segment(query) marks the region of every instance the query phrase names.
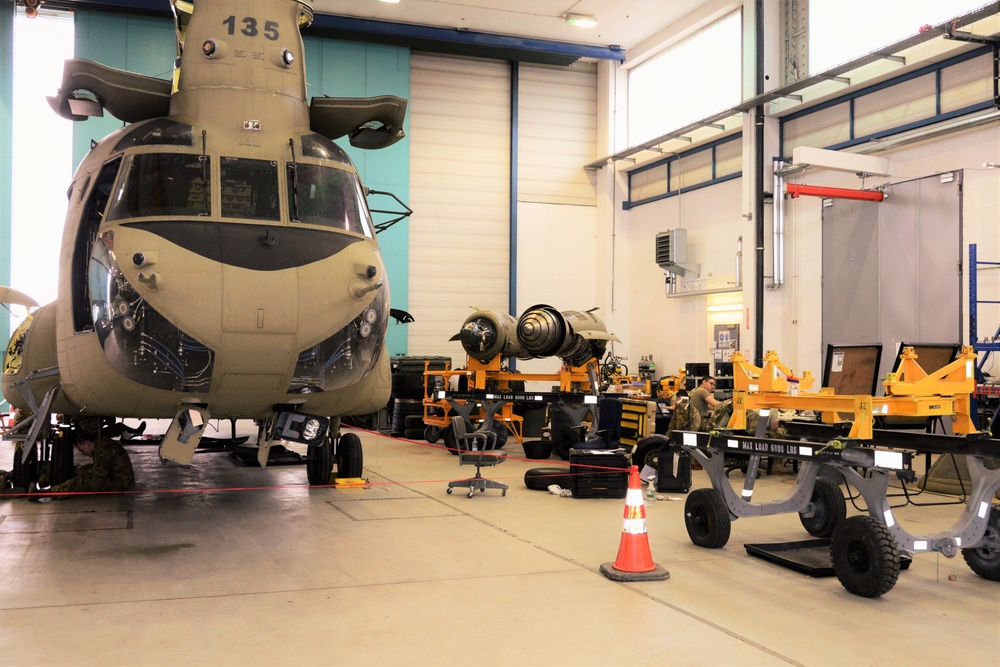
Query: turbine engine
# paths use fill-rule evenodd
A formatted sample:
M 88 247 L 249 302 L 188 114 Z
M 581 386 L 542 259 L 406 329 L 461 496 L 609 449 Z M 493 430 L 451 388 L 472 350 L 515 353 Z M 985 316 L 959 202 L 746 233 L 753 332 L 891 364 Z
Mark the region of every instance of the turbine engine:
M 459 332 L 449 340 L 459 340 L 468 355 L 485 364 L 498 355 L 506 358 L 514 356 L 526 358 L 516 336 L 517 321 L 509 314 L 492 311 L 478 310 L 465 320 Z
M 559 356 L 567 365 L 578 366 L 593 358 L 599 359 L 603 356 L 609 340 L 619 341 L 613 334 L 608 333 L 602 320 L 594 315 L 592 311 L 582 311 L 570 310 L 561 312 L 550 306 L 543 304 L 538 304 L 526 310 L 517 321 L 517 338 L 524 351 L 534 357 Z

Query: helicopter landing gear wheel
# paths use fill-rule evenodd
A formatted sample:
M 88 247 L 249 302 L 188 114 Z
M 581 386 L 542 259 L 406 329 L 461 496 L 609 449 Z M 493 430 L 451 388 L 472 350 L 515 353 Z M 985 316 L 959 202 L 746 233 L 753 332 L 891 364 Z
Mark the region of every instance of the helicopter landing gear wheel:
M 331 481 L 333 462 L 331 439 L 327 437 L 320 444 L 314 445 L 309 447 L 307 457 L 307 478 L 310 485 L 314 486 L 329 485 Z
M 346 478 L 360 478 L 363 473 L 363 451 L 359 436 L 354 433 L 345 433 L 339 440 L 336 449 L 337 477 Z

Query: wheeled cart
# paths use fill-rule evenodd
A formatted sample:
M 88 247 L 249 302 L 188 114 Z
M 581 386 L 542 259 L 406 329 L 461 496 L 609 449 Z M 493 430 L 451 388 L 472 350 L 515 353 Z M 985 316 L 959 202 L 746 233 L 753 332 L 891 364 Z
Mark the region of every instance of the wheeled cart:
M 685 523 L 691 542 L 706 548 L 721 548 L 729 541 L 732 520 L 745 517 L 798 513 L 803 526 L 814 536 L 831 538 L 830 552 L 835 574 L 847 591 L 865 597 L 877 597 L 893 589 L 900 571 L 901 553 L 937 552 L 953 558 L 960 550 L 971 569 L 986 580 L 1000 581 L 1000 506 L 992 501 L 1000 486 L 1000 469 L 989 469 L 987 459 L 1000 459 L 1000 442 L 978 434 L 955 436 L 874 430 L 871 438 L 863 441 L 846 437 L 847 431 L 831 425 L 789 422 L 787 436 L 780 438 L 744 435 L 731 430 L 711 433 L 673 432 L 672 443 L 690 452 L 703 466 L 713 486 L 691 491 L 685 505 Z M 894 514 L 889 501 L 890 484 L 895 477 L 905 484 L 917 478 L 911 466 L 915 453 L 965 455 L 972 482 L 963 511 L 950 529 L 932 534 L 914 534 L 905 529 Z M 752 501 L 756 474 L 763 456 L 790 459 L 800 463 L 795 483 L 784 498 L 763 502 Z M 868 514 L 846 518 L 846 503 L 838 485 L 841 480 L 858 489 L 867 506 Z M 743 488 L 737 492 L 725 474 L 726 455 L 748 458 Z

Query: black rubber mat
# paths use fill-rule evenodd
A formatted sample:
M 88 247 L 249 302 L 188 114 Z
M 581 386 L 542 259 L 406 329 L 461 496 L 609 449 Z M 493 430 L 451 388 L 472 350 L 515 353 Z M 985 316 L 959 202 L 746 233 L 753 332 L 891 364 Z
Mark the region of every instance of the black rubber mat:
M 745 544 L 745 549 L 749 555 L 761 558 L 790 569 L 815 577 L 829 577 L 834 575 L 830 551 L 831 540 L 827 537 L 795 542 L 752 544 Z M 911 560 L 910 556 L 900 555 L 900 569 L 904 570 L 909 567 Z
M 292 465 L 305 464 L 306 459 L 301 455 L 280 445 L 273 445 L 269 451 L 268 462 L 268 466 L 283 465 Z M 259 449 L 255 446 L 238 446 L 230 453 L 234 458 L 244 465 L 251 467 L 260 467 L 257 458 Z

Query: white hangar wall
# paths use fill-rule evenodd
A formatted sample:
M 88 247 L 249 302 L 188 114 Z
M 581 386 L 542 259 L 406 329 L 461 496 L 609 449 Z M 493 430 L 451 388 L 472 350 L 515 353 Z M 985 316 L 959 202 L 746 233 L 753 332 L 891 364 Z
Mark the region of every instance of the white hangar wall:
M 994 125 L 877 154 L 890 159 L 891 177 L 877 181 L 899 182 L 961 169 L 963 180 L 962 205 L 962 301 L 954 305 L 962 315 L 962 342 L 968 343 L 968 245 L 976 243 L 980 261 L 1000 261 L 1000 169 L 984 168 L 984 163 L 995 163 L 1000 157 L 1000 125 Z M 765 348 L 770 337 L 770 324 L 784 340 L 796 342 L 781 352 L 782 360 L 797 369 L 810 369 L 818 376 L 822 368 L 821 332 L 822 300 L 818 298 L 822 284 L 820 260 L 822 248 L 822 200 L 812 197 L 786 201 L 786 271 L 788 275 L 787 293 L 778 323 L 771 312 L 766 313 Z M 854 174 L 809 169 L 801 180 L 810 184 L 850 188 L 860 188 L 860 182 Z M 1000 300 L 1000 273 L 988 268 L 978 272 L 979 299 Z M 979 337 L 992 336 L 1000 322 L 1000 309 L 995 305 L 983 305 L 978 308 Z
M 740 348 L 747 359 L 753 359 L 752 332 L 747 328 L 747 307 L 753 305 L 753 229 L 743 217 L 745 178 L 724 182 L 617 213 L 626 223 L 618 226 L 617 243 L 627 243 L 628 294 L 618 296 L 619 311 L 627 309 L 630 334 L 616 350 L 634 361 L 653 353 L 660 376 L 672 373 L 687 362 L 709 362 L 715 324 L 740 324 Z M 962 313 L 963 342 L 968 342 L 968 245 L 976 242 L 980 261 L 1000 262 L 1000 169 L 982 166 L 1000 161 L 1000 123 L 877 154 L 890 160 L 892 177 L 867 181 L 866 188 L 885 181 L 899 182 L 962 169 L 962 301 L 953 305 Z M 775 349 L 785 364 L 798 371 L 810 370 L 819 378 L 823 369 L 822 330 L 822 199 L 813 197 L 785 200 L 785 286 L 765 293 L 764 350 Z M 678 227 L 687 229 L 689 261 L 700 263 L 701 275 L 696 279 L 681 279 L 680 292 L 724 287 L 735 280 L 736 239 L 743 234 L 743 293 L 667 297 L 664 286 L 664 272 L 655 264 L 653 252 L 656 233 Z M 857 189 L 862 185 L 854 174 L 812 169 L 796 180 L 810 184 Z M 1000 300 L 1000 270 L 983 266 L 978 273 L 979 299 Z M 1000 306 L 986 303 L 978 308 L 979 337 L 992 336 L 1000 323 Z M 765 283 L 771 283 L 771 207 L 765 206 Z M 741 303 L 744 309 L 737 312 L 708 312 L 709 305 Z M 604 275 L 599 280 L 621 280 L 621 275 Z
M 736 282 L 736 258 L 738 239 L 744 232 L 741 216 L 744 178 L 739 178 L 633 208 L 627 212 L 627 259 L 621 271 L 628 276 L 629 324 L 630 337 L 619 349 L 628 356 L 631 371 L 642 357 L 652 354 L 660 375 L 673 374 L 687 362 L 711 361 L 710 350 L 716 324 L 741 324 L 745 318 L 743 310 L 707 313 L 708 305 L 742 304 L 752 293 L 697 294 L 708 290 L 732 288 Z M 676 228 L 687 229 L 687 250 L 689 261 L 700 264 L 699 275 L 680 278 L 677 292 L 668 296 L 664 278 L 666 273 L 655 262 L 656 234 Z M 743 250 L 744 262 L 752 259 L 753 240 L 744 237 Z M 746 340 L 746 327 L 741 325 L 741 348 L 752 348 L 752 340 Z

